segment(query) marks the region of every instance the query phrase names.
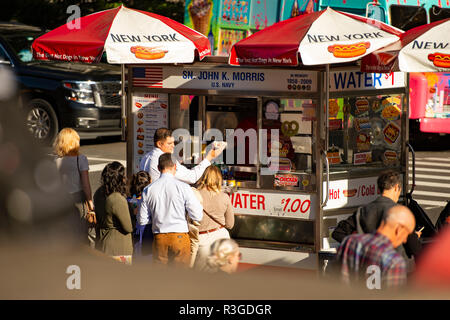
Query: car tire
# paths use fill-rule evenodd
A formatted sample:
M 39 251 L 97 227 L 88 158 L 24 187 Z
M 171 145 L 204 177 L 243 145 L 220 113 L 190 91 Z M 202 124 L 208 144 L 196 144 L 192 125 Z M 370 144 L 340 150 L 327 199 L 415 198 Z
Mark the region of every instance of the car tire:
M 45 100 L 41 99 L 33 99 L 27 104 L 26 115 L 26 125 L 33 138 L 35 138 L 37 141 L 46 145 L 50 145 L 54 140 L 56 136 L 59 131 L 58 119 L 56 114 L 50 103 Z

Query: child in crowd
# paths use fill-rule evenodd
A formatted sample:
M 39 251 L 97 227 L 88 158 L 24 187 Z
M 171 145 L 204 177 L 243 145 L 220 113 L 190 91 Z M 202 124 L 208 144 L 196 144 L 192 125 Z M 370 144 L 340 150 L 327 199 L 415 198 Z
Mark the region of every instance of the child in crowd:
M 133 236 L 134 250 L 135 256 L 149 256 L 151 259 L 151 249 L 153 236 L 151 226 L 150 224 L 143 226 L 139 225 L 139 220 L 138 218 L 139 210 L 142 200 L 142 193 L 145 187 L 151 183 L 151 179 L 149 173 L 146 171 L 139 171 L 132 176 L 129 187 L 129 196 L 127 199 L 129 204 L 131 217 L 134 228 Z

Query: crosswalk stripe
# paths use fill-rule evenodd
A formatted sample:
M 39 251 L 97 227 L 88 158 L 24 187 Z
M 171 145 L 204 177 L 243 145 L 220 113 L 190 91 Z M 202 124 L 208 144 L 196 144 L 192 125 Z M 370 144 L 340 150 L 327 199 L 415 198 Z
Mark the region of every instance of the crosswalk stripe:
M 449 188 L 450 190 L 450 183 L 440 183 L 430 182 L 419 180 L 419 182 L 416 178 L 416 186 L 421 187 L 432 187 Z M 411 182 L 412 184 L 412 181 Z
M 430 162 L 420 161 L 416 161 L 415 163 L 417 169 L 417 165 L 433 166 L 442 167 L 450 167 L 450 163 L 446 163 Z M 410 161 L 410 165 L 412 165 L 412 161 Z
M 416 182 L 418 177 L 419 179 L 432 180 L 439 180 L 439 181 L 443 180 L 447 178 L 450 180 L 450 177 L 443 177 L 442 175 L 436 176 L 432 175 L 420 174 L 415 173 L 416 178 Z M 410 170 L 409 177 L 410 178 L 412 178 L 413 175 L 411 171 Z
M 435 192 L 427 191 L 418 190 L 414 190 L 413 195 L 418 195 L 429 196 L 440 197 L 449 198 L 450 196 L 450 192 L 448 193 Z
M 438 201 L 426 200 L 422 200 L 414 198 L 415 191 L 413 194 L 413 199 L 417 201 L 419 204 L 420 205 L 424 208 L 424 206 L 437 207 L 443 207 L 448 203 L 445 201 Z
M 450 159 L 434 157 L 426 157 L 424 158 L 416 158 L 416 160 L 424 160 L 431 161 L 446 162 L 450 163 Z
M 89 172 L 94 172 L 103 171 L 104 167 L 110 162 L 106 162 L 104 163 L 97 164 L 91 165 L 89 165 Z M 126 167 L 126 161 L 122 160 L 114 160 L 119 162 Z
M 123 160 L 112 159 L 106 158 L 89 157 L 88 157 L 88 160 L 97 161 L 105 161 L 109 163 L 109 162 L 118 161 L 122 163 Z
M 416 171 L 424 171 L 428 172 L 443 173 L 449 173 L 450 175 L 450 170 L 448 169 L 441 169 L 429 168 L 417 167 L 416 165 Z

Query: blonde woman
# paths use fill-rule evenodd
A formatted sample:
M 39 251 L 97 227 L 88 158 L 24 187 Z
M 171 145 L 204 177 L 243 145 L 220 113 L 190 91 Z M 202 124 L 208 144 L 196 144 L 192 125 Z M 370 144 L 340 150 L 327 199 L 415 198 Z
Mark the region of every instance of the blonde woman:
M 230 274 L 236 272 L 241 258 L 241 254 L 237 243 L 232 239 L 218 239 L 211 245 L 210 249 L 210 253 L 208 257 L 207 263 L 213 272 L 224 273 Z
M 234 225 L 234 213 L 230 198 L 228 195 L 221 191 L 222 177 L 220 170 L 215 166 L 211 164 L 205 171 L 196 186 L 203 200 L 203 218 L 199 227 L 199 241 L 197 255 L 194 264 L 194 269 L 205 271 L 210 271 L 207 261 L 211 244 L 218 239 L 229 239 L 230 235 L 227 229 L 231 229 Z
M 80 138 L 78 134 L 74 129 L 68 128 L 64 128 L 59 132 L 53 145 L 54 151 L 57 156 L 55 161 L 64 185 L 69 193 L 73 196 L 74 202 L 83 224 L 83 228 L 87 233 L 88 242 L 91 247 L 95 247 L 95 227 L 88 221 L 95 221 L 95 216 L 94 207 L 92 199 L 92 193 L 89 178 L 89 167 L 87 157 L 79 153 L 80 145 Z

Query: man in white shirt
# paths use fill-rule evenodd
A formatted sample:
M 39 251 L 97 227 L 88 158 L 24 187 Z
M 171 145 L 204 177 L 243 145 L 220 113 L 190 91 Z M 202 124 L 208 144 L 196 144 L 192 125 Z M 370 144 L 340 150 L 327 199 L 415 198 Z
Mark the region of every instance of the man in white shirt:
M 150 173 L 152 183 L 160 177 L 160 172 L 158 169 L 158 158 L 164 153 L 173 153 L 174 149 L 174 138 L 170 129 L 164 128 L 160 128 L 156 130 L 154 137 L 154 149 L 147 153 L 140 162 L 140 170 L 146 171 Z M 177 170 L 175 176 L 178 179 L 189 184 L 194 184 L 201 176 L 207 167 L 211 165 L 211 161 L 222 153 L 223 149 L 212 149 L 207 153 L 206 158 L 193 168 L 189 169 L 182 165 L 177 160 L 176 164 Z
M 176 179 L 175 176 L 177 169 L 176 163 L 172 160 L 171 153 L 164 153 L 159 157 L 158 164 L 158 168 L 161 173 L 161 177 L 145 188 L 142 194 L 142 201 L 139 213 L 139 223 L 142 225 L 152 223 L 152 231 L 154 235 L 153 248 L 153 261 L 158 263 L 167 264 L 172 261 L 177 265 L 188 267 L 190 263 L 191 253 L 186 216 L 186 211 L 192 220 L 200 222 L 203 216 L 203 208 L 189 185 Z

